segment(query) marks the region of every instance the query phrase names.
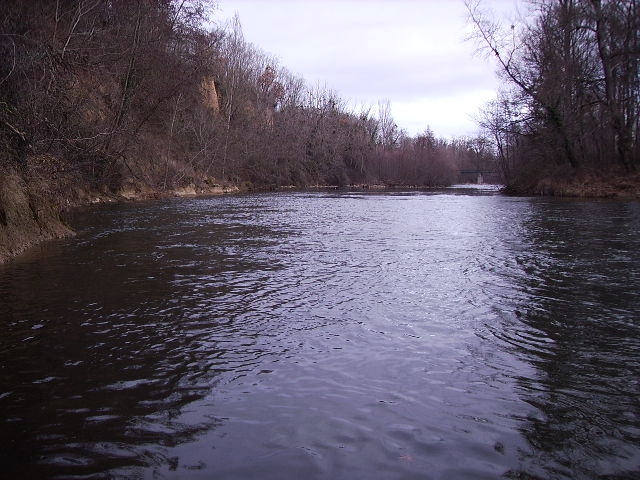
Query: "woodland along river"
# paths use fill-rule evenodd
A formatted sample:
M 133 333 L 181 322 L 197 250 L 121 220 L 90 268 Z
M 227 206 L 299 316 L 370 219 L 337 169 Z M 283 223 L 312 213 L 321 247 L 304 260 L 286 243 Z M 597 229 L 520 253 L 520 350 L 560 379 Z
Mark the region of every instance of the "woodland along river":
M 160 201 L 86 209 L 73 216 L 77 237 L 50 243 L 0 267 L 0 462 L 5 478 L 356 479 L 640 479 L 640 203 L 630 202 L 504 197 L 489 189 L 457 188 L 438 192 L 374 193 L 335 192 L 283 193 Z

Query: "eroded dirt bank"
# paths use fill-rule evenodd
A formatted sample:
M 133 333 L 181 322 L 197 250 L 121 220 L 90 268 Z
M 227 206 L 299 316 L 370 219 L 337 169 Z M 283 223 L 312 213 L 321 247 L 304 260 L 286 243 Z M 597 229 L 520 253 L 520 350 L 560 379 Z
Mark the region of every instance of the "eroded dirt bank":
M 0 264 L 10 258 L 21 253 L 28 248 L 42 241 L 72 235 L 72 231 L 63 220 L 63 205 L 58 202 L 54 202 L 47 192 L 50 188 L 45 181 L 32 179 L 27 180 L 14 169 L 3 169 L 0 173 Z
M 113 192 L 104 189 L 100 190 L 88 188 L 70 178 L 45 178 L 38 176 L 22 174 L 17 168 L 0 168 L 0 264 L 45 241 L 72 236 L 74 233 L 65 220 L 66 213 L 73 208 L 88 204 L 133 201 L 146 199 L 206 195 L 217 195 L 235 193 L 246 190 L 248 186 L 224 185 L 217 184 L 211 179 L 206 179 L 197 185 L 193 183 L 168 189 L 139 185 L 130 185 Z

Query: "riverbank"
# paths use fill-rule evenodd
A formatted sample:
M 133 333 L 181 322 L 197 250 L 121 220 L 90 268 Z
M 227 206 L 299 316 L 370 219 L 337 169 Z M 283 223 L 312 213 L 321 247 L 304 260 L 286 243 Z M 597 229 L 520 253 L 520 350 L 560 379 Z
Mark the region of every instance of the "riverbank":
M 31 248 L 46 241 L 74 236 L 74 232 L 65 220 L 66 215 L 71 209 L 92 204 L 126 202 L 163 198 L 230 194 L 250 190 L 248 185 L 229 185 L 217 183 L 214 179 L 206 177 L 199 182 L 169 188 L 130 184 L 113 192 L 105 188 L 97 189 L 89 187 L 71 176 L 59 176 L 47 177 L 32 174 L 26 175 L 15 168 L 0 168 L 0 264 L 4 263 Z
M 75 234 L 64 218 L 70 210 L 89 205 L 168 198 L 222 195 L 252 191 L 297 190 L 303 188 L 295 185 L 257 188 L 247 182 L 240 184 L 222 184 L 209 177 L 205 177 L 198 181 L 171 188 L 157 187 L 141 184 L 129 183 L 115 191 L 111 191 L 105 187 L 99 189 L 87 187 L 81 179 L 62 175 L 43 175 L 39 172 L 30 172 L 27 176 L 17 169 L 0 168 L 0 265 L 45 241 L 70 237 Z M 340 187 L 335 185 L 311 185 L 304 188 L 310 190 L 349 189 L 358 190 L 391 191 L 402 189 L 424 190 L 426 187 L 376 184 L 360 184 Z
M 73 234 L 72 230 L 67 226 L 63 219 L 63 210 L 58 202 L 54 202 L 50 194 L 51 183 L 36 178 L 26 177 L 20 174 L 17 170 L 4 168 L 0 172 L 0 264 L 26 250 L 36 244 L 50 239 L 67 237 Z
M 65 220 L 66 213 L 74 208 L 92 204 L 125 202 L 176 197 L 220 195 L 247 192 L 255 189 L 251 184 L 222 184 L 207 176 L 199 181 L 168 188 L 129 183 L 113 192 L 105 187 L 100 189 L 90 188 L 71 176 L 57 176 L 33 174 L 27 175 L 21 174 L 18 169 L 2 168 L 0 172 L 0 265 L 39 244 L 51 240 L 73 236 L 74 232 Z M 603 198 L 627 200 L 640 199 L 640 174 L 608 176 L 592 172 L 569 176 L 557 171 L 555 176 L 548 176 L 534 181 L 515 183 L 502 190 L 506 195 L 571 197 L 582 198 Z M 392 191 L 402 188 L 423 189 L 415 186 L 372 184 L 359 184 L 342 187 L 359 190 Z M 312 190 L 337 189 L 341 187 L 326 185 L 313 185 L 306 188 Z M 300 189 L 299 185 L 271 189 L 287 190 Z
M 502 192 L 506 194 L 518 196 L 542 196 L 631 200 L 640 199 L 640 174 L 625 174 L 618 172 L 603 172 L 595 170 L 587 170 L 578 172 L 561 168 L 543 176 L 533 174 L 524 176 L 508 185 Z

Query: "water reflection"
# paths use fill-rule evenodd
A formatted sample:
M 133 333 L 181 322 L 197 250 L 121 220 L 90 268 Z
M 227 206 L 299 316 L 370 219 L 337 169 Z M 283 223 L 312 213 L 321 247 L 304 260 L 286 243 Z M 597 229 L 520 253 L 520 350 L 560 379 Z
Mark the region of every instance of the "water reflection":
M 137 217 L 122 216 L 117 206 L 79 235 L 78 242 L 51 244 L 50 256 L 25 258 L 5 267 L 9 281 L 3 281 L 0 302 L 3 326 L 10 334 L 2 340 L 0 353 L 3 421 L 2 460 L 13 476 L 45 477 L 53 472 L 61 475 L 106 471 L 122 465 L 153 465 L 167 462 L 165 448 L 181 444 L 222 421 L 214 415 L 195 413 L 184 407 L 206 396 L 224 373 L 232 372 L 224 381 L 231 381 L 254 367 L 265 352 L 260 340 L 260 328 L 248 331 L 235 320 L 250 313 L 252 299 L 266 295 L 274 288 L 269 275 L 281 267 L 261 254 L 280 235 L 271 228 L 241 224 L 241 216 L 235 216 L 235 225 L 220 225 L 208 220 L 207 231 L 216 241 L 208 244 L 192 237 L 197 230 L 187 216 L 168 205 L 151 205 Z M 277 345 L 269 345 L 269 354 L 280 355 Z
M 503 198 L 492 192 L 457 190 L 453 193 L 296 193 L 158 202 L 87 211 L 78 215 L 79 237 L 49 245 L 0 269 L 0 318 L 5 334 L 0 339 L 0 455 L 6 472 L 13 477 L 178 478 L 405 478 L 630 478 L 638 465 L 638 341 L 640 213 L 636 204 Z
M 636 478 L 640 472 L 640 389 L 638 373 L 640 369 L 640 298 L 637 294 L 640 265 L 638 261 L 640 205 L 630 203 L 558 201 L 533 201 L 521 231 L 524 243 L 514 254 L 523 274 L 514 278 L 527 301 L 517 305 L 511 326 L 498 333 L 512 351 L 535 366 L 538 374 L 519 378 L 521 396 L 537 410 L 521 427 L 532 449 L 524 456 L 522 469 L 510 472 L 514 478 Z

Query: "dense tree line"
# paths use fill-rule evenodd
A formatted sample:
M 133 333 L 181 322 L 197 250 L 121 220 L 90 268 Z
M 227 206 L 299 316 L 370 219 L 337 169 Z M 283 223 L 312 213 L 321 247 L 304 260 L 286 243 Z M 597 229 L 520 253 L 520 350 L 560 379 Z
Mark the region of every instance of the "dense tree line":
M 505 85 L 497 99 L 485 108 L 480 122 L 493 141 L 501 168 L 508 183 L 522 189 L 545 173 L 564 171 L 576 173 L 587 171 L 598 172 L 602 175 L 627 175 L 636 172 L 640 162 L 640 0 L 531 0 L 526 21 L 505 28 L 489 16 L 477 1 L 467 1 L 467 7 L 478 38 L 485 51 L 497 61 Z
M 339 185 L 375 183 L 427 186 L 454 183 L 462 164 L 476 163 L 479 154 L 474 141 L 447 141 L 436 139 L 430 131 L 411 139 L 394 124 L 388 101 L 360 111 L 349 110 L 336 92 L 318 85 L 311 86 L 279 65 L 276 59 L 245 42 L 238 17 L 224 28 L 205 29 L 214 6 L 203 0 L 4 0 L 0 18 L 0 166 L 15 166 L 28 174 L 59 178 L 112 191 L 144 185 L 161 190 L 191 183 L 250 184 L 261 188 L 288 185 Z
M 197 105 L 201 80 L 213 74 L 216 64 L 214 55 L 221 36 L 203 30 L 200 26 L 206 12 L 206 5 L 200 2 L 172 2 L 168 0 L 76 0 L 40 1 L 6 0 L 3 4 L 0 28 L 0 75 L 2 86 L 0 101 L 0 138 L 4 152 L 9 152 L 11 159 L 32 171 L 49 166 L 57 173 L 73 174 L 96 183 L 117 186 L 125 174 L 156 182 L 167 175 L 172 154 L 186 139 L 173 133 L 178 109 L 185 104 Z

